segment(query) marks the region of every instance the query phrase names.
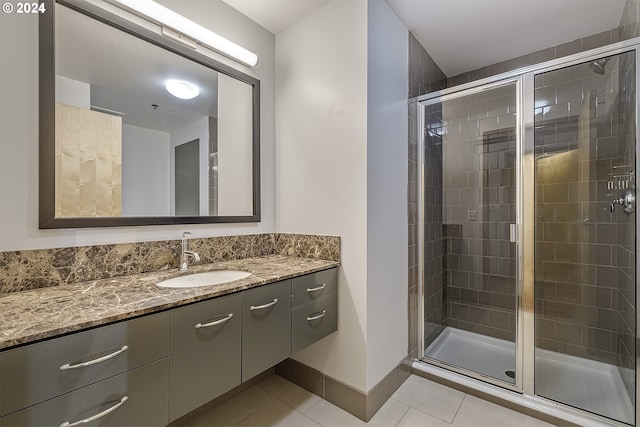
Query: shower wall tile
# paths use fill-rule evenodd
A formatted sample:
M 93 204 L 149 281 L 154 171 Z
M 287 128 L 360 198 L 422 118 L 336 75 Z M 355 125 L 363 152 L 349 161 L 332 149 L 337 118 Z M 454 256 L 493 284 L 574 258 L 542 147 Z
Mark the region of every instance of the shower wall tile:
M 515 69 L 524 67 L 529 66 L 533 63 L 533 59 L 531 54 L 528 54 L 509 60 L 509 66 L 511 69 Z M 543 51 L 540 52 L 544 53 Z
M 618 29 L 618 32 L 620 40 L 630 39 L 636 37 L 640 34 L 639 28 L 640 18 L 640 8 L 638 4 L 638 0 L 627 0 L 625 6 Z
M 612 31 L 605 31 L 596 34 L 585 37 L 582 40 L 582 47 L 583 51 L 593 49 L 599 47 L 604 46 L 611 43 L 611 35 Z
M 425 107 L 425 129 L 426 127 L 424 150 L 425 175 L 424 190 L 424 227 L 425 231 L 424 242 L 423 276 L 424 280 L 423 286 L 425 310 L 425 346 L 429 345 L 440 333 L 443 329 L 447 315 L 445 302 L 444 273 L 444 258 L 442 218 L 443 194 L 442 155 L 442 108 L 440 103 Z M 447 232 L 455 232 L 453 229 Z
M 445 88 L 447 84 L 447 77 L 411 32 L 409 32 L 409 98 L 413 98 L 424 94 Z
M 444 221 L 443 228 L 445 257 L 447 318 L 447 325 L 473 332 L 508 340 L 515 340 L 516 283 L 515 278 L 515 245 L 509 242 L 509 224 L 515 222 L 515 96 L 512 88 L 499 88 L 480 94 L 473 103 L 467 105 L 467 99 L 451 100 L 445 104 L 443 114 L 446 131 L 437 134 L 446 134 L 445 149 L 442 156 Z M 519 58 L 521 62 L 529 58 Z
M 618 215 L 616 223 L 617 245 L 611 251 L 612 264 L 617 267 L 616 277 L 617 289 L 612 289 L 611 295 L 612 299 L 611 305 L 617 314 L 617 340 L 612 340 L 611 345 L 612 349 L 617 356 L 617 364 L 629 395 L 633 399 L 636 387 L 634 371 L 635 371 L 636 301 L 635 297 L 637 278 L 635 273 L 636 269 L 635 226 L 635 215 Z M 627 115 L 620 114 L 617 118 L 618 139 L 617 152 L 617 157 L 621 159 L 624 165 L 635 165 L 636 149 L 635 131 L 637 124 L 625 117 L 635 117 L 636 110 L 635 93 L 635 61 L 631 55 L 625 55 L 621 60 L 619 76 L 620 86 L 623 88 L 619 97 L 620 107 Z M 625 9 L 621 23 L 625 21 L 621 27 L 627 28 L 635 23 L 635 35 L 639 34 L 637 29 L 640 16 L 640 9 L 638 5 L 638 0 L 628 0 Z M 631 181 L 629 185 L 635 193 L 635 181 Z
M 536 117 L 535 145 L 536 157 L 536 254 L 535 275 L 536 341 L 538 347 L 613 364 L 625 369 L 632 367 L 633 351 L 628 351 L 625 343 L 633 342 L 624 335 L 634 334 L 635 304 L 625 302 L 624 289 L 634 290 L 635 268 L 624 269 L 625 260 L 635 260 L 634 245 L 626 247 L 624 225 L 630 217 L 621 213 L 621 209 L 611 215 L 608 204 L 621 190 L 611 188 L 612 167 L 635 164 L 635 127 L 632 119 L 635 115 L 634 94 L 626 93 L 633 88 L 632 55 L 626 54 L 609 62 L 605 76 L 596 75 L 585 64 L 536 76 L 536 102 L 539 107 Z M 598 34 L 582 40 L 583 50 L 614 41 L 610 34 Z M 597 104 L 606 102 L 606 110 Z M 627 384 L 628 390 L 633 390 L 635 385 Z
M 575 40 L 558 45 L 555 48 L 555 53 L 554 57 L 559 58 L 577 53 L 583 51 L 582 44 L 582 39 Z M 553 57 L 548 59 L 554 59 Z
M 446 315 L 446 307 L 444 303 L 442 231 L 442 197 L 441 150 L 435 140 L 425 151 L 425 188 L 419 188 L 420 158 L 417 130 L 417 103 L 413 102 L 409 105 L 409 172 L 408 181 L 409 267 L 409 347 L 408 352 L 411 357 L 419 357 L 423 354 L 418 348 L 420 329 L 418 325 L 423 322 L 427 344 L 441 332 Z M 409 32 L 409 99 L 446 87 L 447 77 L 413 35 Z M 419 260 L 418 235 L 418 211 L 419 191 L 424 193 L 424 258 Z M 439 125 L 441 121 L 441 113 L 436 109 L 430 112 L 430 120 Z M 424 265 L 423 283 L 419 283 L 419 263 Z M 420 318 L 420 303 L 425 305 L 425 319 Z M 423 291 L 423 301 L 419 301 L 420 287 Z
M 532 59 L 530 65 L 536 64 L 554 59 L 556 58 L 557 52 L 557 47 L 552 47 L 546 49 L 540 50 L 532 53 L 531 56 Z

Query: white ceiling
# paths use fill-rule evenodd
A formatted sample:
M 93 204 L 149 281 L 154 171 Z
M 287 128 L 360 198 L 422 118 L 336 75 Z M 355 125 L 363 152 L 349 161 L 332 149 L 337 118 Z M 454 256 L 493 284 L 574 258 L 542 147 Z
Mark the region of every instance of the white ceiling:
M 394 0 L 386 1 L 425 48 L 447 76 L 452 76 L 570 41 L 617 27 L 620 21 L 626 0 Z
M 330 0 L 222 0 L 268 30 L 275 34 L 280 32 L 325 4 L 330 2 Z
M 57 4 L 56 9 L 56 74 L 91 85 L 90 101 L 93 106 L 124 113 L 123 123 L 169 133 L 208 116 L 217 117 L 217 74 L 208 68 L 158 47 Z M 187 80 L 200 88 L 200 96 L 188 101 L 177 99 L 165 90 L 164 85 L 167 79 Z
M 386 0 L 407 27 L 428 51 L 447 76 L 452 76 L 573 40 L 614 28 L 619 24 L 626 0 Z M 223 0 L 271 32 L 276 34 L 331 0 Z

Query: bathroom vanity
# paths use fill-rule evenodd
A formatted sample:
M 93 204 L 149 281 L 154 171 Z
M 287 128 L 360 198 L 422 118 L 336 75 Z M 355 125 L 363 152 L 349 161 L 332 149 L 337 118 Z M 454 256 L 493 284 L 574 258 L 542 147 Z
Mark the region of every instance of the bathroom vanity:
M 0 253 L 3 276 L 0 281 L 0 427 L 50 425 L 68 427 L 84 424 L 107 426 L 164 426 L 270 368 L 337 329 L 337 268 L 340 264 L 338 238 L 324 248 L 311 243 L 326 240 L 269 233 L 255 236 L 229 236 L 193 240 L 199 251 L 190 251 L 183 236 L 181 256 L 175 253 L 172 242 L 150 242 Z M 39 192 L 39 225 L 40 229 L 254 222 L 261 221 L 260 162 L 260 80 L 212 57 L 208 48 L 171 37 L 152 20 L 144 24 L 128 9 L 77 0 L 43 0 L 46 12 L 39 16 Z M 157 285 L 182 276 L 221 270 L 249 272 L 250 276 L 209 286 L 170 288 Z M 168 89 L 165 73 L 189 76 L 193 81 L 180 83 L 201 88 L 198 100 L 187 102 Z M 108 159 L 96 173 L 82 155 L 91 151 L 89 157 Z M 159 176 L 148 176 L 148 159 L 160 159 Z M 82 198 L 76 190 L 78 177 L 82 175 Z M 176 255 L 188 273 L 176 270 Z M 141 153 L 142 141 L 152 140 Z M 188 266 L 202 258 L 204 265 Z M 125 78 L 116 72 L 128 69 Z
M 337 329 L 337 262 L 274 255 L 212 264 L 192 268 L 191 273 L 222 269 L 244 270 L 253 273 L 249 277 L 220 285 L 191 288 L 172 289 L 157 287 L 157 282 L 179 275 L 177 271 L 143 274 L 9 294 L 1 297 L 0 356 L 0 426 L 58 425 L 67 427 L 100 419 L 100 425 L 165 425 L 248 380 Z

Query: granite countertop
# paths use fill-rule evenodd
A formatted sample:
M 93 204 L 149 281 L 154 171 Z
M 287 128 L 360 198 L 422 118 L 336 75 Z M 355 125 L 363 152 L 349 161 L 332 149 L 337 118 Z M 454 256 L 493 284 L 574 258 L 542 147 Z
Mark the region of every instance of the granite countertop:
M 163 288 L 156 285 L 160 281 L 183 275 L 177 269 L 97 280 L 0 295 L 0 349 L 21 345 L 67 333 L 93 327 L 239 291 L 273 282 L 338 266 L 340 262 L 278 255 L 267 256 L 190 266 L 188 274 L 219 270 L 240 270 L 253 273 L 249 277 L 220 285 L 189 288 Z

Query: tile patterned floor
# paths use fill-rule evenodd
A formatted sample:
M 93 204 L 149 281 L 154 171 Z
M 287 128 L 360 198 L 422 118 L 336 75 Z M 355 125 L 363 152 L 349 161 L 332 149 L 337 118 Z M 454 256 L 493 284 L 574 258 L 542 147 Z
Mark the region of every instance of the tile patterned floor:
M 542 427 L 551 425 L 533 418 L 463 393 L 414 375 L 405 382 L 367 424 L 325 400 L 276 375 L 271 376 L 192 421 L 188 427 L 207 427 L 230 426 L 247 427 L 251 426 L 304 427 L 339 427 L 362 426 L 389 427 L 393 426 L 404 427 L 418 426 L 423 427 Z

